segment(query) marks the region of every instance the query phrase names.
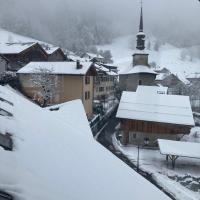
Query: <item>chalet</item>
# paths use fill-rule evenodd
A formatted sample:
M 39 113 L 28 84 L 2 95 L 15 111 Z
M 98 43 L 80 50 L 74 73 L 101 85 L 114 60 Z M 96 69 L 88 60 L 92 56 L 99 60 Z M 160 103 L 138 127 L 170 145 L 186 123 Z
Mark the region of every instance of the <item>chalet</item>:
M 93 76 L 96 75 L 96 71 L 91 62 L 82 62 L 76 61 L 78 62 L 32 62 L 27 65 L 21 69 L 17 72 L 22 89 L 23 92 L 29 97 L 33 99 L 35 98 L 43 100 L 39 97 L 40 89 L 35 87 L 33 83 L 32 78 L 35 74 L 39 74 L 41 73 L 39 69 L 49 69 L 51 74 L 55 76 L 57 92 L 51 99 L 48 105 L 53 105 L 58 104 L 77 99 L 81 99 L 85 108 L 88 118 L 92 117 L 93 111 L 92 107 L 93 103 Z
M 48 61 L 55 61 L 53 62 L 58 61 L 66 61 L 67 59 L 62 49 L 58 47 L 46 47 L 45 50 L 48 55 Z
M 26 42 L 28 43 L 1 43 L 0 46 L 0 55 L 4 56 L 10 62 L 10 66 L 9 70 L 14 71 L 16 71 L 27 64 L 28 63 L 32 61 L 47 61 L 48 59 L 48 55 L 40 45 L 41 44 L 30 42 Z
M 81 55 L 81 58 L 83 58 L 87 61 L 90 61 L 94 63 L 104 63 L 104 57 L 98 54 L 89 53 L 85 53 Z
M 145 88 L 135 92 L 123 92 L 122 96 L 117 113 L 117 118 L 120 119 L 120 132 L 122 136 L 122 141 L 124 145 L 131 144 L 142 145 L 147 144 L 146 141 L 148 141 L 148 146 L 155 146 L 157 139 L 168 139 L 177 140 L 182 136 L 190 133 L 190 129 L 194 126 L 194 121 L 189 98 L 188 96 L 169 95 L 165 94 L 159 94 L 157 89 L 153 89 L 149 86 L 151 88 Z
M 181 95 L 185 93 L 187 84 L 189 84 L 189 81 L 184 78 L 181 78 L 176 75 L 172 73 L 161 73 L 157 75 L 156 80 L 157 81 L 155 81 L 157 85 L 161 85 L 167 87 L 168 87 L 168 93 L 170 94 Z
M 102 65 L 98 64 L 94 64 L 95 67 L 97 72 L 97 76 L 94 79 L 94 100 L 104 101 L 102 102 L 108 101 L 108 99 L 114 99 L 115 94 L 116 90 L 116 87 L 118 75 L 117 73 L 113 71 L 108 69 Z
M 119 78 L 120 90 L 123 91 L 136 91 L 138 85 L 148 85 L 152 86 L 155 85 L 155 81 L 157 73 L 151 69 L 151 68 L 148 62 L 148 55 L 149 55 L 145 50 L 145 34 L 143 31 L 143 14 L 142 9 L 141 7 L 140 23 L 139 32 L 137 35 L 137 45 L 136 50 L 133 55 L 133 61 L 131 65 L 132 66 L 127 67 L 124 71 L 120 72 Z

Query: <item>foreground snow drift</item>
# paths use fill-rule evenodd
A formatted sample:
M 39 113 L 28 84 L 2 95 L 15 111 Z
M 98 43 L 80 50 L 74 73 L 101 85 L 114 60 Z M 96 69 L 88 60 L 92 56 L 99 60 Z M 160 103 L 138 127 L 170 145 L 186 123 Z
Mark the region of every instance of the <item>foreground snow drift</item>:
M 62 199 L 77 200 L 109 200 L 134 199 L 147 200 L 152 199 L 167 200 L 169 198 L 154 186 L 131 169 L 105 149 L 92 138 L 87 122 L 85 113 L 83 111 L 83 107 L 80 101 L 69 102 L 60 110 L 60 115 L 54 111 L 45 110 L 35 105 L 8 87 L 4 87 L 0 86 L 0 96 L 15 105 L 0 101 L 0 107 L 12 113 L 13 117 L 0 116 L 0 133 L 10 132 L 13 136 L 15 149 L 12 153 L 0 149 L 0 188 L 14 195 L 17 199 L 40 200 Z M 65 107 L 68 109 L 66 119 L 62 116 L 66 113 L 61 111 Z M 71 118 L 68 112 L 72 113 Z

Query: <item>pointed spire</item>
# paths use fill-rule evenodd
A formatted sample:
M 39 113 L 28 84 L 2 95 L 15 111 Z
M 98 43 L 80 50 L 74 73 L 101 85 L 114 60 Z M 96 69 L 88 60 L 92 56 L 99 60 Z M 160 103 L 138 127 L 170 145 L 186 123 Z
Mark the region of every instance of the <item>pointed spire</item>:
M 135 47 L 139 50 L 144 50 L 145 48 L 145 33 L 143 31 L 143 4 L 142 0 L 141 1 L 141 7 L 140 20 L 139 29 L 139 33 L 137 35 L 137 47 Z
M 139 32 L 143 32 L 143 9 L 141 4 L 141 8 L 140 21 Z

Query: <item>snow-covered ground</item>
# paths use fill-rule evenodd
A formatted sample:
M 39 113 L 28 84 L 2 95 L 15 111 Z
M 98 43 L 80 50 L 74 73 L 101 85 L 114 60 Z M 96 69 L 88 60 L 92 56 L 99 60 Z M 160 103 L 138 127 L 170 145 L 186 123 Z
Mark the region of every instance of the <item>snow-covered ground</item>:
M 151 50 L 146 50 L 149 54 L 149 63 L 155 62 L 159 68 L 167 68 L 173 73 L 178 75 L 180 79 L 184 80 L 186 75 L 193 73 L 200 72 L 200 60 L 198 59 L 193 59 L 193 61 L 189 61 L 191 60 L 187 58 L 185 60 L 181 60 L 181 52 L 185 49 L 177 48 L 170 44 L 162 44 L 159 50 L 159 51 L 152 50 L 155 42 L 155 38 L 154 37 L 150 37 L 151 45 L 152 46 Z M 132 58 L 132 56 L 134 52 L 135 45 L 133 41 L 135 40 L 135 36 L 131 36 L 125 36 L 118 38 L 115 39 L 112 44 L 98 47 L 100 49 L 106 50 L 107 49 L 111 50 L 111 52 L 113 56 L 114 64 L 118 66 L 120 71 L 121 72 L 122 72 L 127 68 L 131 66 Z
M 161 191 L 130 168 L 124 163 L 103 147 L 93 138 L 82 103 L 78 100 L 43 109 L 29 101 L 16 91 L 6 86 L 0 86 L 0 107 L 14 116 L 8 116 L 3 113 L 0 114 L 0 132 L 3 134 L 8 133 L 12 134 L 14 145 L 14 151 L 9 152 L 0 148 L 0 190 L 3 190 L 13 195 L 15 199 L 32 200 L 64 200 L 68 199 L 73 200 L 109 200 L 134 199 L 147 200 L 151 199 L 168 200 L 170 199 Z M 141 192 L 141 187 L 145 192 Z
M 140 148 L 139 165 L 142 170 L 147 172 L 153 176 L 154 180 L 156 180 L 158 184 L 165 188 L 165 190 L 172 194 L 176 197 L 177 200 L 200 200 L 200 159 L 184 158 L 178 158 L 176 162 L 176 166 L 173 170 L 172 167 L 171 162 L 167 163 L 166 161 L 166 157 L 160 154 L 160 151 L 155 149 L 148 149 Z M 116 149 L 120 151 L 125 155 L 137 166 L 137 159 L 138 151 L 137 146 L 124 146 L 117 140 L 115 136 L 113 136 L 113 143 Z M 200 128 L 196 127 L 197 128 L 192 129 L 190 136 L 186 136 L 182 139 L 185 141 L 200 142 Z M 200 149 L 199 152 L 200 154 Z

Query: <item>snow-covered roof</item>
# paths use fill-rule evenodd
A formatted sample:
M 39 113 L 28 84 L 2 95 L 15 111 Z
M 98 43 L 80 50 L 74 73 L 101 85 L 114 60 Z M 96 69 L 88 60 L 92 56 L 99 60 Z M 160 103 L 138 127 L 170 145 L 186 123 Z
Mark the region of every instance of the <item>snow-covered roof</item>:
M 74 123 L 76 121 L 80 122 L 76 124 L 76 128 L 83 131 L 81 132 L 86 135 L 85 136 L 93 138 L 93 135 L 89 126 L 88 127 L 88 122 L 87 117 L 85 113 L 84 107 L 82 105 L 81 100 L 73 100 L 75 101 L 71 101 L 64 103 L 61 104 L 50 106 L 43 109 L 49 110 L 52 112 L 52 116 L 53 114 L 56 118 L 61 120 L 69 125 L 70 123 L 71 122 L 72 122 L 71 125 L 73 129 Z M 80 115 L 73 111 L 77 110 L 85 116 L 84 117 L 80 117 Z
M 0 181 L 1 189 L 13 195 L 15 199 L 34 200 L 64 200 L 69 199 L 78 200 L 82 199 L 86 200 L 110 200 L 133 199 L 147 200 L 151 199 L 170 200 L 164 193 L 125 164 L 91 137 L 91 132 L 89 137 L 86 136 L 89 128 L 83 106 L 80 101 L 70 102 L 69 105 L 65 104 L 65 109 L 69 111 L 73 108 L 73 117 L 66 116 L 66 120 L 64 120 L 65 112 L 61 112 L 59 117 L 59 112 L 46 110 L 34 104 L 15 91 L 7 87 L 0 86 L 0 97 L 12 102 L 14 106 L 0 102 L 0 106 L 7 110 L 11 111 L 14 117 L 8 117 L 0 116 L 0 129 L 1 133 L 12 132 L 15 150 L 8 153 L 1 149 L 0 154 Z M 86 123 L 81 127 L 76 123 Z M 141 192 L 141 185 L 145 192 Z M 84 120 L 79 121 L 82 117 Z M 88 126 L 86 131 L 85 126 Z
M 144 65 L 135 65 L 137 66 L 132 66 L 127 69 L 119 74 L 122 74 L 120 75 L 131 74 L 145 73 L 152 74 L 156 74 L 154 75 L 158 74 L 149 67 Z
M 156 77 L 157 82 L 158 81 L 161 81 L 165 79 L 169 74 L 163 73 L 159 73 Z
M 39 69 L 46 69 L 50 70 L 52 74 L 64 74 L 81 75 L 85 75 L 88 71 L 92 65 L 92 63 L 90 62 L 81 62 L 79 63 L 83 66 L 82 67 L 81 69 L 77 69 L 77 63 L 75 62 L 31 62 L 24 67 L 20 69 L 17 73 L 22 74 L 37 73 L 41 70 Z
M 0 54 L 16 54 L 20 53 L 36 44 L 37 43 L 30 42 L 26 42 L 28 43 L 0 43 Z
M 189 98 L 188 96 L 169 95 L 163 94 L 158 94 L 154 92 L 123 92 L 116 117 L 120 118 L 138 120 L 157 122 L 164 123 L 183 125 L 194 126 L 194 121 Z
M 60 49 L 59 47 L 50 47 L 52 48 L 47 48 L 45 49 L 46 53 L 50 55 L 54 53 L 56 51 Z
M 142 93 L 151 95 L 152 93 L 159 94 L 167 94 L 168 88 L 169 87 L 158 86 L 160 87 L 156 86 L 146 86 L 140 85 L 137 87 L 137 91 L 135 92 L 140 93 Z
M 110 70 L 102 65 L 96 64 L 94 64 L 94 67 L 98 70 L 96 71 L 101 71 L 106 73 L 108 75 L 113 76 L 117 76 L 118 74 L 112 70 Z
M 104 57 L 98 54 L 88 53 L 85 54 L 89 56 L 92 58 L 97 58 L 104 59 Z
M 200 77 L 200 73 L 192 73 L 188 75 L 187 74 L 186 78 L 191 79 L 199 79 Z
M 166 155 L 173 155 L 185 157 L 196 158 L 200 159 L 200 143 L 185 142 L 179 141 L 175 141 L 159 139 L 158 142 L 161 154 Z

